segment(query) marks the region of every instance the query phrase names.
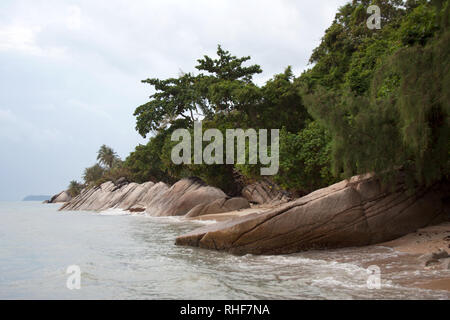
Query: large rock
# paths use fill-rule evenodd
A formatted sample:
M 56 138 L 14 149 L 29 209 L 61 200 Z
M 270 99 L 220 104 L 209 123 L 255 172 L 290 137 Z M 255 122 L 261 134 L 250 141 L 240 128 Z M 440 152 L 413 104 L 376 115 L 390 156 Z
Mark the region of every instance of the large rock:
M 283 203 L 289 201 L 290 199 L 287 194 L 276 185 L 267 180 L 262 180 L 246 186 L 242 190 L 242 196 L 252 203 L 263 204 L 267 203 L 276 204 Z
M 53 196 L 50 201 L 46 202 L 49 203 L 64 203 L 70 201 L 72 198 L 68 193 L 67 191 L 63 191 L 58 194 Z
M 203 181 L 197 178 L 190 178 L 188 179 L 183 179 L 174 184 L 172 187 L 157 197 L 155 197 L 148 203 L 146 212 L 150 215 L 155 216 L 177 216 L 184 215 L 197 205 L 207 204 L 219 199 L 226 197 L 225 193 L 220 189 L 206 185 Z
M 161 183 L 156 185 L 152 182 L 148 182 L 143 184 L 131 183 L 119 186 L 111 182 L 106 182 L 99 186 L 99 187 L 83 189 L 81 193 L 71 201 L 62 206 L 60 210 L 86 210 L 99 211 L 114 208 L 118 208 L 126 210 L 135 205 L 141 205 L 145 206 L 145 201 L 149 201 L 153 196 L 158 195 L 162 186 Z M 165 190 L 169 188 L 163 183 Z
M 191 209 L 184 217 L 191 218 L 201 216 L 209 214 L 214 214 L 233 211 L 243 209 L 250 208 L 250 204 L 245 198 L 239 197 L 233 198 L 224 198 L 218 199 L 210 203 L 199 204 Z
M 412 232 L 419 228 L 448 219 L 450 214 L 448 204 L 444 200 L 449 194 L 448 185 L 444 186 L 439 184 L 432 187 L 419 189 L 412 194 L 408 193 L 403 183 L 393 186 L 391 191 L 382 188 L 379 181 L 370 174 L 351 178 L 279 206 L 265 213 L 253 214 L 201 228 L 176 239 L 176 244 L 196 246 L 211 249 L 221 250 L 236 254 L 285 254 L 314 249 L 369 245 L 391 240 Z
M 206 204 L 227 196 L 219 189 L 206 185 L 200 179 L 190 178 L 181 180 L 169 188 L 165 183 L 160 182 L 156 184 L 149 182 L 141 184 L 133 183 L 127 183 L 115 184 L 112 182 L 106 182 L 98 187 L 85 189 L 76 197 L 69 202 L 62 206 L 60 210 L 79 210 L 100 211 L 115 208 L 137 212 L 142 212 L 144 208 L 147 214 L 155 216 L 172 216 L 185 214 L 197 205 Z

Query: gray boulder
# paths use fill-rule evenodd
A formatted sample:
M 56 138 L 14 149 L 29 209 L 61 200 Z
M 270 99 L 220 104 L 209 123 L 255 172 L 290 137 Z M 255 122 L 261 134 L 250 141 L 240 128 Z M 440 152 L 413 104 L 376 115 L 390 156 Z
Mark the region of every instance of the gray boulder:
M 153 182 L 148 182 L 143 184 L 131 183 L 124 184 L 120 187 L 109 181 L 97 187 L 83 189 L 81 193 L 71 201 L 62 206 L 60 210 L 85 210 L 100 211 L 115 208 L 126 210 L 135 205 L 140 205 L 146 208 L 145 199 L 150 200 L 155 194 L 152 189 L 156 186 Z
M 53 196 L 48 203 L 64 203 L 70 201 L 72 198 L 68 193 L 67 191 L 63 191 L 58 194 Z
M 398 183 L 389 190 L 382 187 L 378 179 L 370 175 L 361 175 L 316 191 L 296 200 L 281 205 L 264 213 L 253 214 L 203 227 L 176 238 L 176 244 L 226 251 L 235 254 L 287 254 L 312 249 L 319 249 L 369 245 L 391 240 L 412 232 L 422 227 L 449 219 L 450 211 L 445 199 L 448 195 L 448 185 L 438 184 L 432 187 L 417 189 L 414 194 L 407 193 L 404 183 Z
M 271 203 L 272 204 L 278 204 L 290 201 L 290 199 L 286 192 L 282 190 L 276 185 L 267 180 L 262 180 L 246 186 L 242 190 L 242 196 L 252 203 L 261 204 Z
M 197 178 L 189 178 L 180 180 L 167 190 L 159 195 L 158 197 L 155 197 L 148 203 L 146 212 L 150 215 L 155 216 L 177 216 L 184 215 L 197 205 L 206 204 L 210 203 L 218 199 L 221 199 L 226 197 L 225 193 L 220 189 L 206 185 L 204 182 Z
M 144 212 L 140 209 L 144 208 L 147 214 L 155 216 L 163 216 L 184 215 L 197 205 L 206 204 L 210 203 L 218 199 L 226 198 L 226 195 L 219 189 L 207 185 L 199 179 L 191 178 L 181 180 L 169 188 L 165 183 L 160 182 L 156 184 L 149 182 L 141 184 L 133 183 L 128 183 L 124 184 L 120 187 L 112 182 L 106 182 L 99 186 L 94 188 L 86 188 L 76 197 L 62 206 L 60 210 L 85 210 L 100 211 L 115 208 L 126 210 L 133 209 L 134 212 Z

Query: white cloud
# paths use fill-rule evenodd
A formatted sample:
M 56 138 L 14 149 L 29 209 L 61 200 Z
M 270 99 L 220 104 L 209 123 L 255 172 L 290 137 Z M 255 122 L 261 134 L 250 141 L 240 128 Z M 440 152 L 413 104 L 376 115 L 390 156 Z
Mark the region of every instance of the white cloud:
M 39 49 L 36 47 L 35 42 L 36 33 L 39 32 L 39 28 L 33 28 L 22 26 L 7 26 L 0 29 L 0 50 L 14 50 L 14 49 L 27 52 L 34 53 Z
M 218 43 L 236 56 L 251 55 L 251 63 L 259 63 L 265 72 L 257 78 L 259 85 L 290 64 L 298 75 L 306 66 L 311 52 L 319 43 L 324 31 L 331 23 L 337 8 L 349 0 L 302 1 L 298 0 L 158 0 L 121 0 L 39 0 L 0 1 L 0 145 L 10 146 L 3 150 L 0 160 L 5 172 L 0 172 L 3 180 L 18 190 L 29 182 L 29 175 L 20 180 L 8 173 L 21 170 L 17 160 L 21 154 L 22 166 L 28 164 L 30 168 L 39 165 L 41 170 L 29 172 L 44 190 L 60 191 L 56 185 L 64 186 L 94 160 L 96 150 L 103 143 L 110 145 L 124 157 L 139 143 L 144 142 L 134 129 L 135 121 L 133 112 L 137 106 L 146 102 L 151 93 L 150 87 L 139 82 L 148 77 L 166 78 L 178 75 L 180 69 L 186 72 L 195 71 L 196 60 L 205 54 L 214 55 Z M 19 198 L 24 195 L 0 187 L 0 197 Z M 59 181 L 47 186 L 50 175 Z M 29 150 L 38 150 L 31 157 Z
M 65 52 L 65 48 L 61 47 L 40 47 L 36 42 L 37 36 L 41 30 L 39 26 L 13 25 L 0 27 L 0 51 L 7 51 L 18 52 L 31 55 L 45 57 L 62 57 Z

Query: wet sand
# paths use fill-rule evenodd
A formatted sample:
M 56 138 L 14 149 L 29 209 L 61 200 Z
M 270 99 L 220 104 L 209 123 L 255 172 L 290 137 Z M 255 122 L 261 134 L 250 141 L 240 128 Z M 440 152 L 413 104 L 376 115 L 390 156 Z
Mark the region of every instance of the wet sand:
M 446 222 L 438 225 L 419 229 L 415 232 L 385 243 L 379 245 L 389 247 L 399 252 L 405 253 L 409 255 L 415 256 L 417 263 L 416 270 L 427 270 L 434 277 L 430 279 L 424 279 L 410 284 L 411 286 L 431 290 L 443 290 L 450 291 L 450 257 L 437 260 L 434 264 L 426 265 L 427 260 L 429 261 L 431 255 L 441 250 L 450 253 L 450 223 Z
M 273 206 L 263 205 L 259 205 L 257 206 L 252 206 L 251 208 L 232 211 L 228 212 L 198 216 L 199 217 L 186 218 L 186 220 L 198 220 L 203 221 L 207 220 L 212 221 L 216 221 L 218 222 L 232 219 L 250 214 L 257 213 L 262 213 L 267 211 L 273 208 Z
M 414 254 L 429 254 L 438 251 L 439 249 L 443 249 L 449 252 L 450 246 L 450 221 L 439 225 L 426 227 L 427 228 L 418 229 L 415 233 L 411 233 L 400 238 L 380 244 L 380 245 L 390 247 L 397 251 Z

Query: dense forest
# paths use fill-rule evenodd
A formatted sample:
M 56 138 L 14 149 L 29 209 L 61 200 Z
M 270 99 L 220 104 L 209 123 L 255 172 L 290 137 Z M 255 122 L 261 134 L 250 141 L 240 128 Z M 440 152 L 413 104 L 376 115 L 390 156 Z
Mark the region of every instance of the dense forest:
M 449 0 L 428 1 L 424 0 L 355 0 L 340 8 L 317 48 L 313 50 L 310 60 L 310 68 L 298 76 L 294 75 L 290 66 L 259 87 L 252 78 L 262 71 L 261 67 L 250 63 L 250 57 L 236 57 L 218 45 L 216 58 L 205 56 L 197 61 L 194 72 L 181 74 L 174 78 L 162 79 L 150 78 L 142 81 L 155 89 L 148 102 L 136 108 L 136 130 L 144 137 L 150 137 L 147 144 L 138 146 L 124 161 L 120 160 L 111 148 L 103 145 L 98 154 L 99 163 L 85 170 L 84 185 L 73 181 L 69 189 L 74 195 L 85 185 L 97 185 L 102 182 L 124 177 L 133 182 L 160 181 L 171 183 L 183 177 L 196 176 L 232 195 L 238 193 L 244 184 L 260 179 L 270 179 L 297 197 L 355 174 L 375 172 L 387 181 L 400 171 L 405 174 L 411 185 L 429 185 L 449 177 L 450 169 L 450 99 L 449 95 L 450 79 L 449 61 L 450 37 Z M 260 176 L 259 165 L 239 164 L 202 165 L 187 164 L 175 165 L 171 160 L 171 149 L 177 142 L 171 141 L 171 133 L 178 128 L 187 128 L 193 132 L 193 122 L 202 119 L 203 129 L 214 128 L 224 131 L 229 128 L 280 129 L 280 164 L 278 173 L 273 176 Z M 381 29 L 369 29 L 366 23 L 368 18 L 367 8 L 374 3 L 381 8 Z

